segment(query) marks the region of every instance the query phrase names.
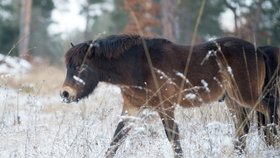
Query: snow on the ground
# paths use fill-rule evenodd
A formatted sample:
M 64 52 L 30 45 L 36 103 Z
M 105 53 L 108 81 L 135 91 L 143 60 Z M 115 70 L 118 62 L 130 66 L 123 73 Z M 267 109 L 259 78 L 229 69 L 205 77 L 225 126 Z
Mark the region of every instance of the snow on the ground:
M 19 157 L 36 157 L 49 158 L 47 157 L 59 158 L 63 157 L 68 158 L 82 157 L 99 158 L 103 158 L 118 122 L 121 117 L 121 105 L 122 101 L 119 89 L 114 86 L 100 83 L 94 94 L 78 103 L 66 104 L 62 103 L 57 91 L 51 96 L 44 96 L 28 94 L 23 91 L 1 87 L 0 92 L 0 158 Z M 246 154 L 238 156 L 234 153 L 232 139 L 233 141 L 234 130 L 233 125 L 226 108 L 223 103 L 216 103 L 207 107 L 184 109 L 179 106 L 176 110 L 176 120 L 179 125 L 182 147 L 186 158 L 213 157 L 211 158 L 230 157 L 253 158 L 274 157 L 280 157 L 280 152 L 275 149 L 268 149 L 257 135 L 257 131 L 253 128 L 248 137 Z M 134 128 L 119 149 L 115 158 L 172 158 L 173 154 L 171 146 L 166 137 L 160 120 L 157 114 L 153 111 L 145 110 L 134 123 Z
M 23 59 L 16 57 L 7 56 L 0 53 L 0 73 L 1 77 L 4 77 L 8 75 L 13 75 L 11 76 L 20 75 L 25 73 L 32 68 L 31 64 L 29 62 Z

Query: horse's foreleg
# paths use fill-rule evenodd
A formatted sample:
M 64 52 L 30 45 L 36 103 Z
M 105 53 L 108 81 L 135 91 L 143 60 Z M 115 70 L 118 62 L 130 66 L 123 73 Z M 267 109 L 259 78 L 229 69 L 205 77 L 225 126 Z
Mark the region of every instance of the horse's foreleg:
M 110 146 L 107 151 L 105 157 L 108 158 L 114 157 L 114 155 L 115 155 L 118 148 L 123 141 L 126 137 L 131 128 L 132 127 L 127 126 L 127 121 L 123 120 L 120 122 L 119 122 L 116 129 L 112 140 L 110 144 Z
M 130 120 L 125 118 L 120 122 L 119 122 L 116 129 L 112 140 L 110 144 L 110 146 L 106 153 L 105 157 L 107 158 L 112 157 L 115 155 L 118 148 L 125 139 L 127 136 L 132 127 L 129 123 Z M 137 116 L 139 109 L 140 106 L 132 106 L 134 105 L 138 105 L 139 103 L 139 99 L 133 97 L 136 96 L 137 96 L 133 90 L 132 90 L 128 87 L 122 87 L 121 90 L 122 90 L 123 100 L 123 107 L 122 116 Z
M 166 110 L 162 110 L 162 109 L 158 111 L 159 114 L 161 118 L 162 122 L 164 126 L 165 132 L 169 141 L 172 145 L 174 153 L 174 157 L 178 158 L 182 158 L 183 156 L 183 152 L 180 144 L 179 135 L 178 125 L 175 123 L 174 118 L 174 108 L 173 108 Z

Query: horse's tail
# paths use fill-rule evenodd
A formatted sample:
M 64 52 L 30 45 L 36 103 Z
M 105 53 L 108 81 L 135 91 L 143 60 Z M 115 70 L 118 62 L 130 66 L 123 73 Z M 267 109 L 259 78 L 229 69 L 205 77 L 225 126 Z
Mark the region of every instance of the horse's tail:
M 280 88 L 278 84 L 278 79 L 280 76 L 279 65 L 280 67 L 280 53 L 279 48 L 271 46 L 262 46 L 257 48 L 257 51 L 262 54 L 263 58 L 264 58 L 266 70 L 266 74 L 264 83 L 263 88 L 263 98 L 262 102 L 264 102 L 266 106 L 268 106 L 269 111 L 270 115 L 270 120 L 269 122 L 265 121 L 265 119 L 264 115 L 258 112 L 257 111 L 258 122 L 258 126 L 264 125 L 268 123 L 273 123 L 278 124 L 279 119 L 278 121 L 279 100 L 279 96 Z

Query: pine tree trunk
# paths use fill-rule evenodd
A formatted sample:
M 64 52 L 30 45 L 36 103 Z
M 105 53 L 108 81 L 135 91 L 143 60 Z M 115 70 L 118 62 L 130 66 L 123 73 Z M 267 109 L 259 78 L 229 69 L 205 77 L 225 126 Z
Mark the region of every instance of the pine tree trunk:
M 254 24 L 251 26 L 253 26 L 252 30 L 253 28 L 253 33 L 255 37 L 255 44 L 258 45 L 260 41 L 260 27 L 261 15 L 262 3 L 265 1 L 263 0 L 258 0 L 256 3 L 256 11 L 255 15 Z
M 163 31 L 163 35 L 167 38 L 173 41 L 176 41 L 174 26 L 175 22 L 174 11 L 176 3 L 176 0 L 162 0 L 161 3 L 162 20 Z
M 27 59 L 28 57 L 29 59 L 29 50 L 28 50 L 30 35 L 30 29 L 32 13 L 32 0 L 22 0 L 21 9 L 20 29 L 20 33 L 19 50 L 19 56 Z

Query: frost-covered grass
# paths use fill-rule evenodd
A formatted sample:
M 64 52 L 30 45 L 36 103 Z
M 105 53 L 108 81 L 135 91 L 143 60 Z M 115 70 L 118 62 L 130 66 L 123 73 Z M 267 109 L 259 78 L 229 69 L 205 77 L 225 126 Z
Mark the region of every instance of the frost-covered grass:
M 16 75 L 25 73 L 29 70 L 30 70 L 32 66 L 31 65 L 30 63 L 23 59 L 16 57 L 7 56 L 0 53 L 0 74 L 4 73 L 7 74 L 12 75 Z
M 78 103 L 66 104 L 62 103 L 58 91 L 58 85 L 62 85 L 63 77 L 50 71 L 50 75 L 39 76 L 36 70 L 32 81 L 28 78 L 19 82 L 33 85 L 30 90 L 26 90 L 23 84 L 11 87 L 2 80 L 0 91 L 0 157 L 6 158 L 11 157 L 52 157 L 56 158 L 67 157 L 80 157 L 103 158 L 118 122 L 120 118 L 122 101 L 119 89 L 114 86 L 102 83 L 98 87 L 94 93 L 88 98 Z M 184 109 L 177 106 L 176 113 L 176 120 L 179 125 L 182 147 L 186 158 L 209 157 L 219 158 L 222 157 L 254 157 L 258 158 L 269 157 L 280 157 L 279 149 L 267 148 L 262 140 L 258 135 L 255 126 L 252 127 L 247 142 L 246 154 L 239 156 L 234 153 L 233 147 L 234 127 L 228 111 L 223 102 L 196 108 Z M 163 127 L 157 113 L 145 109 L 137 118 L 133 119 L 133 129 L 116 154 L 116 158 L 173 158 L 173 153 L 171 147 L 165 135 Z M 46 81 L 40 79 L 44 77 Z

